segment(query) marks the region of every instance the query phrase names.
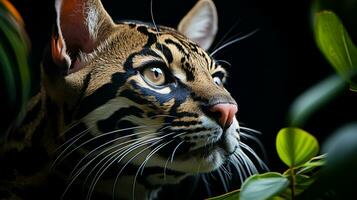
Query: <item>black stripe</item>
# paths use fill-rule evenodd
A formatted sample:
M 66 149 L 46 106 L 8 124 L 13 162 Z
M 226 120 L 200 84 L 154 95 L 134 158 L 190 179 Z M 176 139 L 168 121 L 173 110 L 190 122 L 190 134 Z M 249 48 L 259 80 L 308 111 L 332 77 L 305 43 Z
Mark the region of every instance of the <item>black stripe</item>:
M 104 104 L 110 100 L 116 97 L 116 95 L 119 89 L 126 81 L 128 77 L 128 75 L 124 73 L 121 73 L 117 72 L 112 75 L 112 82 L 108 83 L 104 85 L 98 89 L 92 94 L 82 100 L 79 108 L 76 115 L 76 118 L 79 119 L 83 117 L 95 109 Z
M 171 44 L 175 46 L 176 46 L 177 49 L 184 54 L 188 56 L 181 44 L 180 44 L 176 42 L 171 39 L 165 39 L 165 41 L 167 44 Z
M 193 81 L 194 79 L 194 74 L 195 68 L 191 67 L 191 65 L 187 62 L 183 65 L 182 66 L 182 67 L 184 70 L 186 74 L 186 77 L 187 81 Z
M 109 132 L 123 127 L 119 127 L 117 123 L 123 118 L 127 116 L 132 115 L 137 117 L 142 118 L 143 116 L 144 111 L 136 107 L 132 106 L 125 108 L 121 108 L 115 112 L 110 116 L 107 119 L 101 120 L 98 121 L 97 124 L 99 131 L 104 132 Z
M 151 102 L 146 99 L 143 98 L 139 95 L 135 93 L 134 92 L 134 91 L 126 89 L 127 90 L 123 90 L 120 94 L 120 96 L 125 97 L 138 104 L 144 105 L 145 104 L 151 105 Z M 154 108 L 156 108 L 155 106 Z
M 157 49 L 162 51 L 162 52 L 165 56 L 169 64 L 173 62 L 173 56 L 170 50 L 166 45 L 157 43 L 156 46 Z
M 172 127 L 177 126 L 190 126 L 200 124 L 202 123 L 199 121 L 174 121 L 170 124 Z
M 151 33 L 149 32 L 147 27 L 143 26 L 139 26 L 138 28 L 137 26 L 137 30 L 142 33 L 148 37 L 147 43 L 143 46 L 148 47 L 149 47 L 153 44 L 157 42 L 157 39 L 155 34 L 153 33 Z
M 174 114 L 176 115 L 174 116 L 179 117 L 193 117 L 197 118 L 200 116 L 196 113 L 184 112 L 178 112 Z
M 34 107 L 29 111 L 26 114 L 26 116 L 22 123 L 23 124 L 25 125 L 31 122 L 35 119 L 36 119 L 40 112 L 41 112 L 42 104 L 42 99 L 40 98 L 36 103 Z

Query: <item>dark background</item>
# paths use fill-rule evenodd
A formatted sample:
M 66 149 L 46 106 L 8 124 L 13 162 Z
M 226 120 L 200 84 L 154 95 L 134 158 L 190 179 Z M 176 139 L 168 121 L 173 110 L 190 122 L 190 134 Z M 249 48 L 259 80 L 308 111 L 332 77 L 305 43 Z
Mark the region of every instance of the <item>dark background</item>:
M 289 107 L 296 97 L 311 86 L 334 73 L 332 69 L 316 47 L 313 36 L 311 18 L 311 1 L 277 1 L 255 0 L 215 0 L 219 16 L 219 30 L 214 47 L 234 25 L 234 27 L 226 39 L 247 34 L 254 30 L 259 29 L 256 34 L 223 50 L 214 57 L 218 59 L 222 59 L 230 62 L 232 66 L 226 66 L 231 75 L 228 80 L 227 87 L 239 104 L 238 120 L 245 126 L 258 130 L 263 133 L 259 138 L 263 142 L 268 159 L 267 163 L 271 170 L 282 172 L 285 168 L 276 155 L 275 144 L 275 137 L 280 128 L 287 126 L 287 116 Z M 38 82 L 39 63 L 43 48 L 49 40 L 54 11 L 52 1 L 24 0 L 12 0 L 23 16 L 26 24 L 26 28 L 30 36 L 33 51 L 31 59 L 34 69 L 33 78 Z M 346 123 L 357 119 L 356 112 L 357 95 L 347 90 L 337 98 L 312 116 L 303 128 L 316 136 L 321 143 L 337 128 Z M 196 0 L 154 0 L 153 11 L 156 23 L 172 27 L 176 27 L 180 20 L 196 2 Z M 112 17 L 117 20 L 128 19 L 151 21 L 149 0 L 135 0 L 125 1 L 103 0 L 104 5 Z M 355 28 L 356 22 L 348 14 L 356 8 L 355 4 L 334 7 L 344 22 L 352 37 L 357 33 Z

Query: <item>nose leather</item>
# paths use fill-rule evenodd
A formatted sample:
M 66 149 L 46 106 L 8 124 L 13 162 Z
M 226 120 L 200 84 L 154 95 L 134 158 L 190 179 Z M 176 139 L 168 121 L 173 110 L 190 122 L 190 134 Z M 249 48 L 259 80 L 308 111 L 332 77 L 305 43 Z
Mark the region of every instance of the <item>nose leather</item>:
M 221 126 L 221 127 L 226 128 L 227 128 L 232 124 L 233 120 L 234 117 L 238 110 L 238 109 L 237 105 L 233 104 L 225 103 L 219 103 L 221 104 L 212 105 L 214 106 L 210 107 L 210 112 L 214 113 L 218 113 L 220 115 L 217 115 L 217 119 L 216 119 Z

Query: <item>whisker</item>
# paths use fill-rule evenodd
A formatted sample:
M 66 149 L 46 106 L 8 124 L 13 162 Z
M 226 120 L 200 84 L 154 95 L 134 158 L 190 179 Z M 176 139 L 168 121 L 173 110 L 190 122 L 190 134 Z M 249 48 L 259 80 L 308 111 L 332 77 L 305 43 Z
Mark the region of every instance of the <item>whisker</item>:
M 144 161 L 139 167 L 135 175 L 133 183 L 132 194 L 133 200 L 135 199 L 135 192 L 136 180 L 139 173 L 139 171 L 141 175 L 143 174 L 143 170 L 144 170 L 146 164 L 153 155 L 161 149 L 169 144 L 175 140 L 172 140 L 170 141 L 160 145 L 152 150 L 147 156 Z M 141 168 L 141 173 L 140 171 Z
M 173 153 L 172 153 L 170 162 L 172 163 L 174 159 L 174 156 L 177 150 L 180 146 L 181 144 L 185 142 L 186 141 L 181 141 L 175 148 L 173 151 Z
M 227 66 L 231 66 L 233 65 L 229 62 L 225 60 L 215 60 L 216 63 L 223 63 L 229 65 Z
M 221 171 L 221 169 L 220 167 L 217 171 L 218 174 L 222 183 L 223 187 L 226 193 L 227 191 L 228 193 L 228 187 L 224 178 Z
M 92 180 L 88 191 L 87 198 L 90 198 L 91 197 L 96 185 L 100 179 L 100 178 L 107 170 L 113 164 L 119 159 L 120 160 L 119 162 L 126 156 L 130 153 L 139 148 L 148 144 L 152 143 L 153 141 L 149 139 L 150 140 L 144 140 L 144 139 L 135 144 L 128 145 L 125 147 L 129 146 L 129 148 L 120 153 L 120 150 L 118 153 L 118 151 L 102 165 L 97 171 Z M 88 178 L 95 168 L 93 168 L 86 178 L 85 182 L 87 182 Z
M 212 191 L 211 193 L 210 185 L 206 178 L 206 174 L 201 174 L 200 177 L 203 181 L 207 192 L 208 196 L 212 196 Z
M 262 133 L 261 132 L 254 129 L 242 126 L 239 127 L 239 128 L 246 131 L 253 133 L 255 133 L 261 135 Z
M 218 47 L 223 43 L 228 42 L 226 41 L 224 41 L 228 36 L 236 27 L 236 26 L 241 22 L 237 20 L 234 24 L 234 25 L 230 27 L 230 28 L 220 40 L 215 46 L 214 45 L 213 51 L 217 49 L 217 47 Z M 229 41 L 230 39 L 227 40 Z
M 82 143 L 73 149 L 65 155 L 63 157 L 63 155 L 67 150 L 69 147 L 70 146 L 71 146 L 77 141 L 75 141 L 72 143 L 58 156 L 57 157 L 53 163 L 52 167 L 56 166 L 58 162 L 59 163 L 60 163 L 64 160 L 71 154 L 83 146 L 99 138 L 101 138 L 108 135 L 112 134 L 126 131 L 136 129 L 150 127 L 161 126 L 159 125 L 152 125 L 148 126 L 139 126 L 127 128 L 121 129 L 116 130 L 101 134 L 90 139 L 85 142 Z M 129 136 L 122 136 L 122 138 L 131 137 Z
M 74 144 L 81 138 L 86 134 L 89 132 L 90 128 L 87 128 L 87 129 L 83 131 L 76 136 L 71 139 L 76 138 L 74 141 L 70 142 L 70 143 L 57 157 L 53 162 L 53 163 L 50 168 L 50 170 L 54 170 L 53 169 L 57 164 L 58 162 L 62 162 L 62 160 L 59 161 L 59 160 L 64 153 Z M 58 148 L 62 148 L 60 147 L 64 145 L 62 145 Z M 66 143 L 69 142 L 68 140 Z
M 115 192 L 116 184 L 120 175 L 126 166 L 136 157 L 144 151 L 141 151 L 134 156 L 128 161 L 126 163 L 122 168 L 118 174 L 117 174 L 113 187 L 113 194 L 115 194 Z M 156 138 L 160 140 L 156 142 L 155 143 L 155 144 L 160 142 L 165 138 L 175 133 L 176 132 L 172 132 L 163 136 L 158 137 Z M 144 149 L 144 150 L 148 150 L 147 149 L 152 147 L 154 145 L 149 146 L 149 147 Z M 135 183 L 135 178 L 134 181 Z M 119 160 L 118 162 L 120 162 Z
M 233 44 L 249 37 L 255 34 L 259 29 L 257 29 L 253 31 L 252 32 L 245 35 L 241 37 L 235 39 L 231 41 L 226 43 L 218 48 L 209 55 L 212 57 L 216 54 L 216 53 L 225 48 Z
M 252 149 L 247 145 L 240 141 L 240 143 L 239 143 L 241 147 L 249 152 L 257 161 L 261 167 L 263 169 L 267 171 L 269 171 L 269 169 L 266 165 L 253 150 L 254 149 Z M 244 155 L 246 156 L 245 153 Z M 241 152 L 243 152 L 242 150 Z
M 112 190 L 112 194 L 113 194 L 112 198 L 115 199 L 115 191 L 117 183 L 118 180 L 122 172 L 128 164 L 138 156 L 147 150 L 156 145 L 162 141 L 162 139 L 160 139 L 158 140 L 147 147 L 141 150 L 128 160 L 123 166 L 117 175 L 114 182 Z M 122 156 L 123 159 L 126 155 L 123 155 L 125 156 Z M 135 178 L 134 181 L 135 183 Z
M 131 137 L 136 135 L 140 135 L 144 133 L 148 133 L 152 131 L 144 131 L 142 132 L 136 133 L 120 137 L 109 141 L 99 146 L 92 150 L 83 157 L 76 165 L 73 169 L 69 177 L 71 177 L 73 173 L 79 166 L 83 161 L 93 153 L 98 150 L 110 144 L 128 137 Z M 95 159 L 103 154 L 108 151 L 117 147 L 117 145 L 116 145 L 109 148 L 108 148 L 95 156 L 94 159 Z M 132 139 L 134 140 L 130 140 L 119 144 L 121 145 L 129 143 L 136 139 Z M 147 135 L 147 136 L 156 134 L 154 133 L 150 134 Z M 142 138 L 137 138 L 137 139 L 141 139 Z
M 246 133 L 242 132 L 240 132 L 240 135 L 244 138 L 250 139 L 256 143 L 259 147 L 261 151 L 263 154 L 264 159 L 267 160 L 267 157 L 266 152 L 263 145 L 258 138 L 255 137 Z
M 81 173 L 88 167 L 90 163 L 94 161 L 97 157 L 96 157 L 93 159 L 76 172 L 73 176 L 73 177 L 70 178 L 71 180 L 67 186 L 65 190 L 62 195 L 62 199 L 63 199 L 65 195 L 71 186 Z M 134 144 L 131 144 L 127 145 L 118 149 L 118 150 L 112 152 L 107 155 L 102 159 L 94 166 L 85 180 L 84 183 L 86 183 L 89 176 L 101 163 L 109 157 L 121 150 L 124 149 L 129 146 Z M 125 143 L 120 143 L 122 144 L 115 145 L 116 148 L 124 144 Z M 141 142 L 144 140 L 139 140 L 142 138 L 138 138 L 139 142 Z M 107 151 L 108 149 L 104 150 Z M 128 141 L 131 142 L 133 141 Z
M 242 184 L 244 180 L 242 175 L 242 171 L 240 166 L 240 162 L 236 157 L 236 155 L 232 155 L 230 158 L 230 161 L 233 165 L 237 171 L 240 179 L 240 181 Z

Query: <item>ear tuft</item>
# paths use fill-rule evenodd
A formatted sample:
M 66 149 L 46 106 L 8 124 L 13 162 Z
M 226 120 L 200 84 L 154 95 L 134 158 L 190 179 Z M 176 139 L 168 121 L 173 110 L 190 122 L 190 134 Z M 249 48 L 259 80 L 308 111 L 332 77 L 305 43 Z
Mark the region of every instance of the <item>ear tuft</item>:
M 185 35 L 185 36 L 199 44 L 203 49 L 208 50 L 214 40 L 218 27 L 218 18 L 216 8 L 212 0 L 199 0 L 193 8 L 189 12 L 180 22 L 178 27 L 178 31 Z

